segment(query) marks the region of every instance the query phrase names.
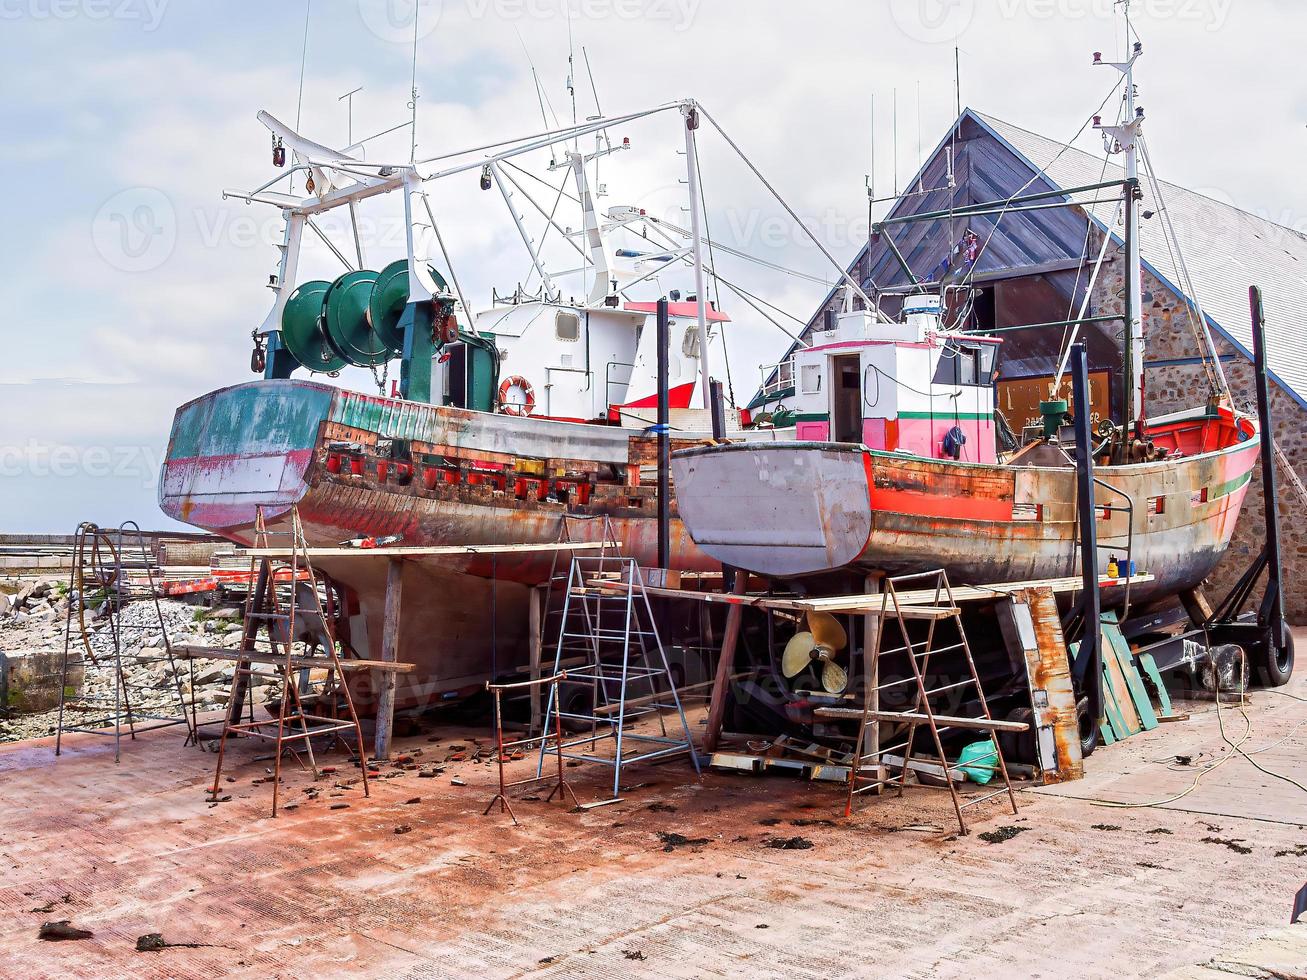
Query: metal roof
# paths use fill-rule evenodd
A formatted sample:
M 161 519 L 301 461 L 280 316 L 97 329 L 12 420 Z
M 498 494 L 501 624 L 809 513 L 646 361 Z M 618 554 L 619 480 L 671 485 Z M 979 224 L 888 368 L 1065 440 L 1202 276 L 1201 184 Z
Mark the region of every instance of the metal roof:
M 1251 359 L 1251 343 L 1248 286 L 1261 286 L 1265 304 L 1268 367 L 1278 382 L 1307 408 L 1307 235 L 1240 209 L 1222 199 L 1219 191 L 1208 195 L 1158 181 L 1196 293 L 1212 328 Z M 969 110 L 965 111 L 1035 170 L 1044 172 L 1057 187 L 1081 186 L 1123 176 L 1120 166 L 1105 165 L 1103 159 L 984 114 Z M 1141 252 L 1147 268 L 1178 294 L 1185 295 L 1158 216 L 1142 223 Z M 1145 209 L 1156 212 L 1161 208 L 1146 177 L 1142 179 Z M 1100 225 L 1112 221 L 1112 206 L 1100 205 L 1091 210 Z

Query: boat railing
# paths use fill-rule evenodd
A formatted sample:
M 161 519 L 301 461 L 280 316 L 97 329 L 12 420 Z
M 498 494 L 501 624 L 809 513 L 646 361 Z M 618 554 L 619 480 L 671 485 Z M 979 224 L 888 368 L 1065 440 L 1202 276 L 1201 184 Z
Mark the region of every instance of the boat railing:
M 760 365 L 761 378 L 760 389 L 762 396 L 766 399 L 777 396 L 794 388 L 795 384 L 794 375 L 794 361 L 792 357 L 772 364 Z
M 1125 556 L 1125 572 L 1119 576 L 1125 580 L 1124 605 L 1120 617 L 1123 622 L 1128 617 L 1130 605 L 1130 589 L 1133 575 L 1129 572 L 1133 558 L 1134 503 L 1132 498 L 1122 490 L 1094 476 L 1093 481 L 1096 486 L 1123 499 L 1125 505 L 1099 504 L 1095 503 L 1095 509 L 1105 513 L 1109 519 L 1112 513 L 1121 512 L 1127 514 L 1127 526 Z M 1105 543 L 1098 539 L 1097 544 L 1098 548 L 1120 553 L 1119 545 Z

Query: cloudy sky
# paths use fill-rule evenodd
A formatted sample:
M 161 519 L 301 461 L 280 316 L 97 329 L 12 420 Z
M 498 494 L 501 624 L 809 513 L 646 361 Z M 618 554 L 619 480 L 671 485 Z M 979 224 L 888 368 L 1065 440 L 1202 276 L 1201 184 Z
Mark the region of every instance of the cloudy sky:
M 353 135 L 357 139 L 408 119 L 413 26 L 413 0 L 309 0 L 307 43 L 305 0 L 0 0 L 0 175 L 7 193 L 0 247 L 4 332 L 0 360 L 0 531 L 70 531 L 82 519 L 166 526 L 156 502 L 157 473 L 174 407 L 211 389 L 248 379 L 249 336 L 272 300 L 263 284 L 276 262 L 277 213 L 222 199 L 223 188 L 250 188 L 270 176 L 268 135 L 254 117 L 263 107 L 317 140 L 343 146 L 351 122 L 340 96 L 354 88 Z M 446 0 L 424 0 L 417 20 L 418 158 L 540 128 L 530 58 L 557 117 L 571 119 L 565 84 L 571 28 L 580 115 L 595 112 L 581 51 L 588 53 L 603 110 L 612 116 L 691 95 L 714 114 L 842 263 L 852 258 L 866 233 L 865 176 L 872 158 L 872 98 L 878 192 L 890 189 L 895 171 L 892 104 L 898 90 L 897 172 L 904 182 L 953 117 L 953 49 L 960 48 L 962 102 L 1055 139 L 1069 139 L 1108 90 L 1110 70 L 1089 67 L 1091 51 L 1118 52 L 1122 31 L 1108 0 Z M 1307 231 L 1307 92 L 1299 47 L 1307 32 L 1307 6 L 1294 0 L 1134 0 L 1132 16 L 1148 48 L 1138 76 L 1153 156 L 1163 177 Z M 720 269 L 802 319 L 822 296 L 834 272 L 718 139 L 703 136 L 704 181 L 713 238 L 807 274 L 789 277 L 721 257 Z M 501 201 L 477 191 L 475 173 L 432 192 L 460 277 L 477 306 L 525 278 L 529 268 Z M 606 207 L 632 203 L 684 221 L 680 126 L 670 114 L 622 128 L 635 147 L 605 163 Z M 788 339 L 749 311 L 724 301 L 738 321 L 730 352 L 737 395 L 747 401 L 761 364 L 782 355 Z M 377 268 L 401 253 L 394 202 L 381 202 L 364 212 L 369 264 Z M 369 145 L 370 159 L 409 159 L 409 134 L 405 130 Z M 314 245 L 303 262 L 305 275 L 335 276 L 331 254 Z M 366 390 L 372 379 L 361 373 L 341 380 Z

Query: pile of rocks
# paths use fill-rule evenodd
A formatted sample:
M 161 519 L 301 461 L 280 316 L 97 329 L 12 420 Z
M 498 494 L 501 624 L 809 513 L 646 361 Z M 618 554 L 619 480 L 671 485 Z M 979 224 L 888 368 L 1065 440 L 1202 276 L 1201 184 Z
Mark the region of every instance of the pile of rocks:
M 55 624 L 61 621 L 65 615 L 68 607 L 66 583 L 43 579 L 23 583 L 19 580 L 7 580 L 0 588 L 0 621 L 9 620 L 16 623 L 34 622 L 40 624 Z
M 182 702 L 202 713 L 224 707 L 228 702 L 235 664 L 226 661 L 169 659 L 167 646 L 195 645 L 237 650 L 243 635 L 241 608 L 202 610 L 177 600 L 161 599 L 157 611 L 153 600 L 145 597 L 126 604 L 116 619 L 127 696 L 140 712 L 180 717 Z M 65 646 L 68 598 L 56 583 L 38 582 L 16 591 L 9 600 L 6 613 L 0 615 L 0 651 L 19 656 L 36 652 L 57 652 L 60 664 Z M 85 611 L 86 643 L 82 639 L 81 619 L 74 607 L 68 647 L 70 663 L 82 666 L 84 679 L 81 690 L 68 704 L 78 704 L 77 713 L 88 718 L 112 716 L 116 686 L 113 630 L 108 616 Z M 57 724 L 57 710 L 25 715 L 0 713 L 0 742 L 54 735 Z M 256 702 L 265 703 L 281 695 L 278 681 L 254 677 Z

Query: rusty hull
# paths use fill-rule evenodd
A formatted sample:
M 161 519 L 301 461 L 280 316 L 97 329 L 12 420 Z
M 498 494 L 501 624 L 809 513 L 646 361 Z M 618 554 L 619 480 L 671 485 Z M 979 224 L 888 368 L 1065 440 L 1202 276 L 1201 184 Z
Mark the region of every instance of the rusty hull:
M 368 396 L 308 381 L 255 382 L 216 391 L 178 409 L 160 487 L 160 504 L 165 514 L 251 546 L 256 512 L 261 507 L 271 532 L 288 532 L 291 507 L 297 508 L 310 546 L 329 547 L 357 537 L 400 535 L 405 546 L 554 543 L 565 534 L 571 540 L 602 541 L 607 531 L 628 554 L 651 566 L 657 559 L 656 488 L 641 482 L 641 469 L 650 462 L 652 441 L 637 430 L 494 415 Z M 407 559 L 398 658 L 418 665 L 418 672 L 398 675 L 398 704 L 428 704 L 477 690 L 492 673 L 526 665 L 528 589 L 549 579 L 553 554 Z M 385 588 L 385 560 L 320 561 L 320 568 L 355 592 L 362 614 L 350 629 L 357 648 L 373 659 L 380 658 Z M 719 565 L 697 547 L 674 515 L 670 533 L 672 567 L 688 571 L 716 571 Z M 370 707 L 371 690 L 359 687 L 361 706 Z
M 795 577 L 849 568 L 898 574 L 943 566 L 954 583 L 979 584 L 1058 578 L 1079 574 L 1075 469 L 955 463 L 866 450 L 860 446 L 797 442 L 696 448 L 676 453 L 673 460 L 681 516 L 694 540 L 713 558 L 770 577 Z M 1133 556 L 1138 568 L 1156 578 L 1132 591 L 1132 602 L 1168 596 L 1198 584 L 1217 564 L 1229 544 L 1258 453 L 1257 441 L 1249 440 L 1215 452 L 1145 464 L 1099 468 L 1098 477 L 1133 499 Z M 1103 569 L 1112 550 L 1124 558 L 1131 518 L 1121 511 L 1101 512 L 1098 529 Z M 1122 504 L 1122 498 L 1100 488 L 1095 501 L 1099 507 Z

